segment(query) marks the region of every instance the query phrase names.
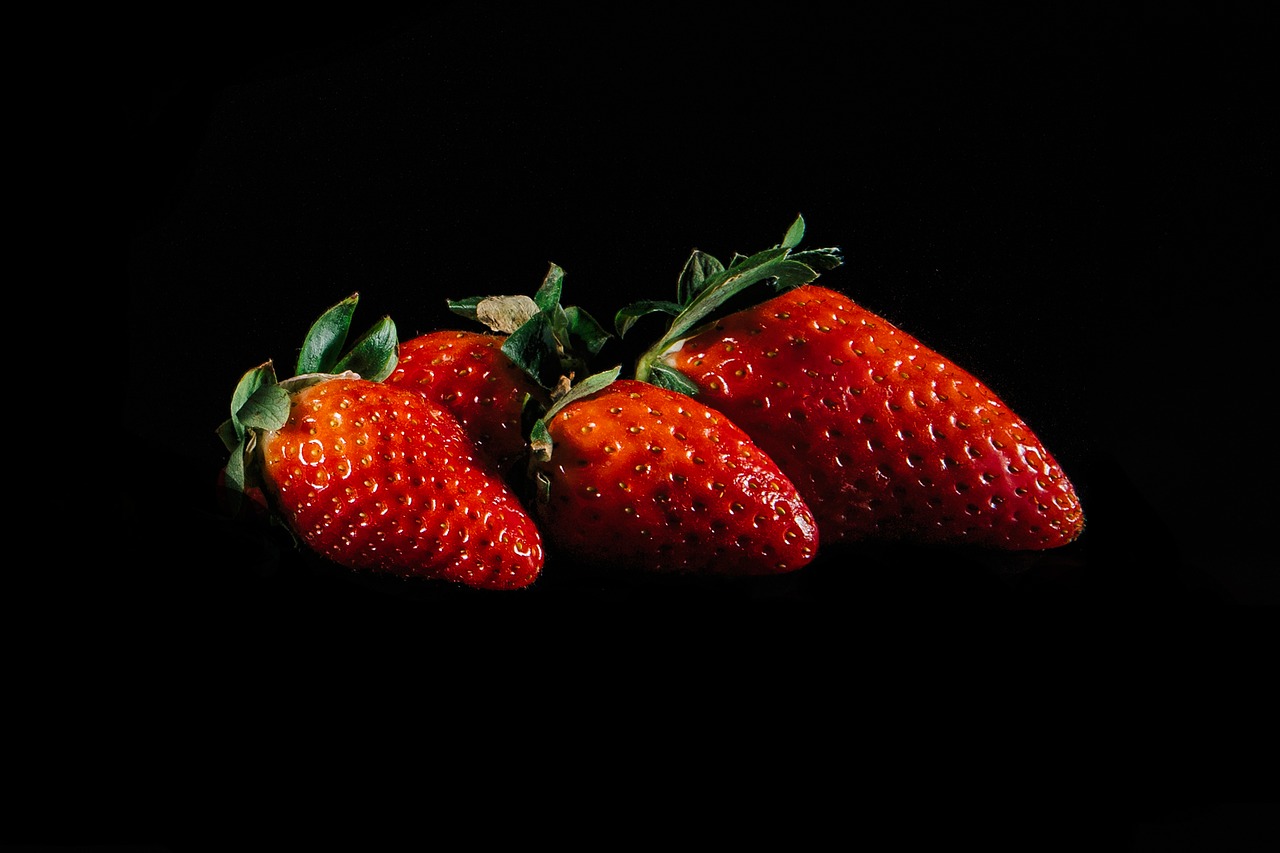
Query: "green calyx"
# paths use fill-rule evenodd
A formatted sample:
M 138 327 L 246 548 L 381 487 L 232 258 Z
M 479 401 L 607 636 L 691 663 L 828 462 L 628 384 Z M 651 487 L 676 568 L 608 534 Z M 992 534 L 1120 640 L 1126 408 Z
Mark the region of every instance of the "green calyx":
M 550 489 L 550 479 L 541 471 L 533 471 L 535 463 L 551 461 L 554 443 L 546 424 L 567 405 L 597 393 L 617 380 L 621 372 L 620 364 L 609 370 L 594 374 L 569 387 L 564 393 L 556 398 L 546 412 L 533 423 L 530 433 L 530 448 L 531 452 L 529 463 L 535 482 L 536 496 L 539 501 L 544 503 L 549 499 Z
M 359 295 L 354 293 L 324 312 L 310 327 L 296 362 L 295 375 L 283 381 L 278 380 L 273 361 L 269 360 L 246 372 L 238 382 L 232 396 L 229 418 L 217 427 L 216 433 L 230 454 L 225 470 L 225 481 L 230 495 L 235 501 L 256 478 L 249 463 L 261 432 L 279 429 L 288 421 L 292 392 L 337 377 L 360 377 L 379 382 L 389 377 L 397 365 L 398 333 L 390 317 L 384 316 L 349 347 L 345 348 Z
M 662 337 L 637 359 L 635 379 L 690 395 L 698 393 L 699 387 L 686 376 L 661 363 L 662 357 L 678 342 L 732 298 L 753 284 L 770 282 L 774 294 L 812 282 L 823 273 L 843 264 L 842 253 L 837 247 L 795 251 L 804 236 L 805 221 L 798 215 L 779 245 L 749 256 L 735 254 L 728 267 L 706 252 L 694 250 L 678 277 L 676 301 L 643 300 L 624 307 L 615 316 L 615 327 L 621 339 L 643 316 L 658 313 L 672 317 Z
M 483 324 L 507 337 L 501 348 L 504 354 L 543 388 L 554 390 L 587 372 L 590 359 L 597 355 L 612 335 L 587 312 L 575 306 L 561 306 L 564 270 L 553 262 L 534 296 L 487 296 L 448 301 L 448 307 L 455 313 Z

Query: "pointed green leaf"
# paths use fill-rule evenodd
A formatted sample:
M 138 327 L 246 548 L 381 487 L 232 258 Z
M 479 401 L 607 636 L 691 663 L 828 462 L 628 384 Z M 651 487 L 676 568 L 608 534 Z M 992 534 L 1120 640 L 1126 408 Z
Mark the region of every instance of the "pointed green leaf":
M 553 388 L 561 374 L 561 361 L 555 350 L 554 335 L 549 314 L 539 313 L 509 335 L 501 348 L 502 352 L 527 374 L 545 388 Z
M 600 323 L 586 311 L 575 306 L 564 309 L 568 324 L 568 328 L 573 339 L 580 342 L 592 356 L 597 355 L 612 335 L 602 327 Z
M 533 454 L 538 460 L 545 462 L 550 460 L 553 448 L 553 442 L 544 420 L 540 419 L 534 423 L 530 433 L 530 447 Z
M 479 296 L 474 296 L 459 300 L 447 300 L 446 304 L 450 311 L 471 320 L 478 320 L 477 311 L 478 303 L 489 297 Z
M 653 364 L 650 369 L 647 381 L 654 385 L 684 394 L 688 396 L 694 396 L 700 392 L 700 387 L 681 372 L 662 364 Z
M 542 283 L 534 298 L 535 302 L 541 310 L 545 311 L 560 303 L 564 274 L 563 269 L 556 264 L 551 263 Z
M 775 277 L 774 286 L 776 290 L 781 291 L 788 290 L 809 283 L 818 277 L 818 273 L 807 265 L 791 259 L 787 259 L 774 264 Z
M 682 306 L 687 304 L 702 291 L 709 281 L 724 270 L 724 266 L 717 258 L 704 252 L 695 250 L 687 261 L 680 274 L 677 287 L 678 300 Z
M 349 370 L 367 379 L 380 382 L 392 373 L 398 361 L 397 353 L 398 337 L 395 325 L 389 316 L 384 316 L 355 343 L 349 352 L 338 361 L 329 372 L 338 373 Z
M 609 370 L 594 374 L 585 378 L 571 389 L 567 394 L 555 402 L 548 410 L 542 420 L 549 421 L 561 410 L 567 405 L 578 400 L 596 393 L 606 387 L 617 379 L 621 371 L 620 365 Z
M 809 266 L 819 273 L 829 271 L 838 267 L 843 263 L 843 252 L 838 248 L 827 248 L 807 250 L 791 254 L 790 259 L 799 261 Z
M 642 381 L 680 382 L 663 375 L 664 368 L 656 362 L 675 342 L 744 289 L 758 282 L 771 282 L 778 288 L 790 288 L 816 279 L 821 272 L 838 266 L 842 261 L 839 249 L 822 249 L 796 254 L 801 259 L 791 256 L 791 250 L 804 235 L 804 219 L 798 216 L 780 245 L 748 256 L 736 253 L 728 267 L 711 274 L 709 269 L 688 269 L 682 274 L 681 291 L 697 289 L 668 327 L 666 333 L 637 360 L 635 376 Z M 629 320 L 623 315 L 617 322 L 621 324 Z
M 654 313 L 663 313 L 673 317 L 678 316 L 683 306 L 678 303 L 668 301 L 642 300 L 631 304 L 618 311 L 614 319 L 615 327 L 620 338 L 624 336 L 641 317 Z
M 233 393 L 230 412 L 232 425 L 234 429 L 236 444 L 244 439 L 244 425 L 239 416 L 241 410 L 250 398 L 264 385 L 274 385 L 277 381 L 273 363 L 270 360 L 244 373 Z
M 218 437 L 228 451 L 234 450 L 240 443 L 243 437 L 243 428 L 238 435 L 235 419 L 228 419 L 218 426 L 215 432 Z
M 805 229 L 805 223 L 802 216 L 798 215 L 796 219 L 788 230 L 780 246 L 789 249 L 795 248 L 802 241 Z
M 313 324 L 307 334 L 298 358 L 295 375 L 318 372 L 329 372 L 338 361 L 348 333 L 352 317 L 358 302 L 358 292 L 353 294 L 325 311 Z
M 233 447 L 224 469 L 224 485 L 228 493 L 229 508 L 233 516 L 239 513 L 246 482 L 245 465 L 245 449 L 243 441 Z

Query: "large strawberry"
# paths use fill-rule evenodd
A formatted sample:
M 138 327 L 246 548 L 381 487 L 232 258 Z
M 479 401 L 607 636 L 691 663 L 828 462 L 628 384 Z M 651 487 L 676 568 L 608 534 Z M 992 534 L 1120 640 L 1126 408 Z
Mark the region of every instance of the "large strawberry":
M 340 356 L 356 295 L 329 309 L 313 326 L 298 362 L 298 375 L 279 382 L 270 360 L 246 373 L 234 391 L 231 417 L 218 430 L 231 455 L 225 470 L 226 481 L 241 491 L 260 486 L 273 512 L 303 544 L 330 560 L 348 568 L 402 576 L 441 579 L 488 590 L 526 587 L 539 576 L 543 563 L 542 541 L 534 522 L 452 414 L 415 392 L 381 382 L 395 366 L 396 334 L 390 319 L 385 317 L 344 356 Z
M 648 572 L 729 575 L 769 575 L 800 569 L 816 556 L 819 532 L 810 511 L 792 483 L 744 431 L 720 413 L 680 393 L 618 376 L 617 369 L 585 379 L 557 402 L 533 430 L 533 474 L 538 484 L 536 511 L 551 549 L 581 562 Z
M 641 303 L 619 312 L 618 329 L 623 333 L 643 314 L 658 310 L 675 315 L 665 335 L 638 359 L 636 377 L 692 394 L 742 426 L 794 481 L 816 514 L 825 544 L 878 538 L 938 543 L 966 543 L 1003 549 L 1040 550 L 1068 544 L 1080 535 L 1085 520 L 1073 485 L 1035 433 L 995 392 L 962 367 L 842 294 L 811 282 L 842 261 L 837 249 L 792 252 L 803 236 L 804 220 L 799 217 L 780 245 L 747 258 L 737 256 L 727 268 L 705 253 L 695 252 L 681 274 L 678 303 Z M 751 284 L 771 280 L 780 293 L 756 305 L 708 321 L 714 310 Z
M 455 313 L 486 325 L 489 331 L 438 329 L 400 343 L 397 365 L 385 382 L 411 388 L 453 412 L 479 446 L 505 474 L 523 468 L 527 450 L 526 436 L 529 424 L 550 405 L 550 393 L 564 377 L 586 374 L 584 358 L 597 353 L 610 335 L 584 310 L 559 305 L 564 271 L 552 263 L 535 296 L 474 297 L 447 303 Z

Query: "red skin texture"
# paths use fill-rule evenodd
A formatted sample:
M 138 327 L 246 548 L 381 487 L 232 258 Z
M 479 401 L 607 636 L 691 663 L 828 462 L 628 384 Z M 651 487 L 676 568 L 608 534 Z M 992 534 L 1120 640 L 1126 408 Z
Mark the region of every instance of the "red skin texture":
M 506 336 L 466 331 L 442 330 L 424 334 L 399 345 L 397 367 L 384 382 L 413 389 L 455 415 L 478 446 L 506 473 L 524 459 L 527 445 L 522 429 L 522 408 L 526 393 L 546 405 L 547 393 L 500 350 Z
M 966 543 L 999 549 L 1042 550 L 1065 545 L 1078 537 L 1085 523 L 1077 495 L 1058 463 L 1024 422 L 973 375 L 842 294 L 807 284 L 699 329 L 662 360 L 699 384 L 698 400 L 716 408 L 746 430 L 796 484 L 816 514 L 825 544 L 864 540 L 907 540 L 930 543 Z
M 281 429 L 265 433 L 258 444 L 265 486 L 276 510 L 308 547 L 342 566 L 409 577 L 439 578 L 482 589 L 513 589 L 529 586 L 539 575 L 544 561 L 541 537 L 533 521 L 452 415 L 412 391 L 366 380 L 341 378 L 327 381 L 294 393 L 288 421 Z
M 665 573 L 698 573 L 718 575 L 768 575 L 793 571 L 811 562 L 818 550 L 817 528 L 812 515 L 792 483 L 740 428 L 721 414 L 684 395 L 632 380 L 618 380 L 592 396 L 568 405 L 547 424 L 554 443 L 551 460 L 537 466 L 551 480 L 549 496 L 536 504 L 545 537 L 555 549 L 577 560 L 626 569 Z

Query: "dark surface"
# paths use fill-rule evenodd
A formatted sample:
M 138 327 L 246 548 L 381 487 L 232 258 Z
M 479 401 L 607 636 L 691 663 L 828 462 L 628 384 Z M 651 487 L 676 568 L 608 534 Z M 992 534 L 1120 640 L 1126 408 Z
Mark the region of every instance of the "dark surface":
M 1264 109 L 1253 16 L 1105 10 L 973 14 L 922 8 L 776 19 L 650 7 L 617 17 L 447 4 L 417 16 L 174 20 L 128 50 L 127 222 L 131 391 L 123 441 L 149 450 L 118 507 L 130 561 L 103 586 L 129 603 L 106 620 L 155 694 L 145 718 L 170 720 L 165 739 L 135 721 L 105 754 L 133 757 L 148 776 L 139 796 L 164 808 L 105 808 L 105 837 L 188 843 L 234 835 L 235 818 L 210 831 L 216 814 L 282 813 L 260 763 L 270 753 L 291 773 L 374 755 L 419 766 L 462 742 L 507 745 L 504 762 L 565 763 L 578 773 L 564 798 L 597 816 L 606 797 L 591 779 L 659 774 L 688 793 L 691 768 L 716 776 L 739 835 L 746 820 L 791 838 L 850 813 L 873 830 L 1023 841 L 1027 850 L 1067 837 L 1084 849 L 1164 850 L 1186 811 L 1257 799 L 1252 608 L 1274 602 L 1270 555 L 1256 550 L 1265 510 L 1235 487 L 1245 456 L 1264 453 L 1252 419 L 1228 401 L 1259 394 L 1222 318 L 1242 316 L 1267 231 L 1262 180 L 1275 172 L 1259 130 Z M 389 312 L 404 336 L 463 321 L 445 311 L 446 297 L 534 290 L 551 261 L 566 269 L 566 299 L 605 319 L 632 297 L 670 297 L 679 268 L 695 246 L 723 258 L 776 244 L 798 212 L 809 222 L 804 246 L 841 246 L 847 264 L 822 278 L 983 377 L 1038 432 L 1079 488 L 1089 525 L 1077 544 L 1036 558 L 869 545 L 831 553 L 787 578 L 730 582 L 605 576 L 592 567 L 550 564 L 535 588 L 509 595 L 361 580 L 217 516 L 212 497 L 224 451 L 214 435 L 239 375 L 269 357 L 288 363 L 317 312 L 358 290 L 357 326 Z M 1248 451 L 1222 438 L 1223 411 L 1252 436 Z M 478 688 L 460 691 L 467 655 L 485 659 Z M 840 783 L 819 785 L 807 760 L 838 767 Z M 652 827 L 684 810 L 649 797 Z M 356 734 L 328 711 L 359 708 Z M 487 781 L 466 763 L 449 765 L 456 779 Z M 742 808 L 778 788 L 773 812 Z M 614 760 L 570 759 L 595 745 Z M 935 790 L 951 810 L 928 819 Z M 323 734 L 298 736 L 298 720 L 312 720 Z

